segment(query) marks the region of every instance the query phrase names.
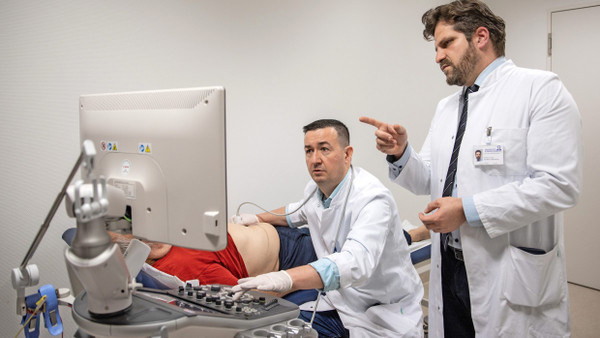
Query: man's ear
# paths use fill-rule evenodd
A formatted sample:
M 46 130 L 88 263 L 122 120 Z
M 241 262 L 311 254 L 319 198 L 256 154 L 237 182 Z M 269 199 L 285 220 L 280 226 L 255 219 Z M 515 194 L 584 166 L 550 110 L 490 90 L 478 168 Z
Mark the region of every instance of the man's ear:
M 345 159 L 345 160 L 350 161 L 351 161 L 353 153 L 353 149 L 352 146 L 348 146 L 344 149 Z
M 483 27 L 478 27 L 472 37 L 472 40 L 476 46 L 480 49 L 484 48 L 488 45 L 490 37 L 489 32 L 487 28 L 482 26 Z

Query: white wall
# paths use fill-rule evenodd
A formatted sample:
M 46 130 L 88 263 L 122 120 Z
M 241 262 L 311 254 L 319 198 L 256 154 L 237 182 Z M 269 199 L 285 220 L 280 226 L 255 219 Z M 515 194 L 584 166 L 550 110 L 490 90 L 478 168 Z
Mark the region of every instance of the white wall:
M 457 89 L 448 87 L 434 60 L 433 44 L 423 41 L 420 18 L 424 11 L 445 1 L 404 1 L 390 0 L 364 1 L 274 0 L 182 1 L 33 1 L 4 0 L 0 4 L 0 200 L 2 240 L 0 271 L 6 275 L 0 282 L 0 328 L 11 337 L 17 332 L 19 319 L 15 313 L 15 293 L 9 282 L 9 271 L 20 264 L 31 242 L 79 153 L 78 98 L 81 94 L 213 85 L 224 85 L 227 89 L 229 213 L 233 213 L 241 202 L 250 200 L 270 209 L 301 198 L 302 190 L 309 177 L 304 166 L 302 126 L 318 118 L 328 117 L 340 119 L 348 125 L 355 150 L 354 163 L 369 170 L 387 183 L 387 169 L 382 155 L 375 150 L 373 128 L 358 123 L 358 116 L 365 114 L 388 121 L 403 123 L 408 129 L 411 143 L 418 149 L 424 140 L 437 100 Z M 545 68 L 546 18 L 548 8 L 579 2 L 566 0 L 545 1 L 489 0 L 489 4 L 508 24 L 507 55 L 523 66 Z M 32 262 L 41 268 L 40 286 L 49 282 L 58 288 L 68 286 L 63 256 L 65 245 L 60 238 L 63 231 L 74 224 L 61 206 Z M 414 224 L 429 198 L 415 197 L 388 183 L 395 195 L 402 215 Z M 65 336 L 72 336 L 75 329 L 68 310 L 61 308 L 66 324 Z M 251 206 L 241 212 L 257 212 Z
M 548 16 L 549 11 L 599 3 L 593 0 L 529 0 L 525 1 L 509 0 L 487 0 L 486 2 L 494 12 L 504 18 L 507 25 L 506 29 L 507 37 L 506 53 L 508 57 L 516 61 L 519 66 L 532 68 L 547 69 L 547 50 Z

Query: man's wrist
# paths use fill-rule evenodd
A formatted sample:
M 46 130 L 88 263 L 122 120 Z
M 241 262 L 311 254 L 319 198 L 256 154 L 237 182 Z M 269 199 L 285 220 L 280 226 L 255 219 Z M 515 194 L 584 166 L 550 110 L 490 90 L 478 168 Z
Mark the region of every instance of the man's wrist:
M 403 151 L 401 153 L 397 154 L 387 154 L 386 158 L 388 162 L 393 163 L 401 159 L 404 154 L 406 150 L 406 146 Z
M 402 158 L 408 147 L 408 141 L 404 146 L 401 152 L 399 152 L 399 154 L 394 155 L 396 159 L 397 160 L 401 158 Z
M 462 198 L 462 204 L 464 215 L 468 224 L 472 227 L 483 227 L 483 224 L 474 203 L 473 196 L 466 196 Z

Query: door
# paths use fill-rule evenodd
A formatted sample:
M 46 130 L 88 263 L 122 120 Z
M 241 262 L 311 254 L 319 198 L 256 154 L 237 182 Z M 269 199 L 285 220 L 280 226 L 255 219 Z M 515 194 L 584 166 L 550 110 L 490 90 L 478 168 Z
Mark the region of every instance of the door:
M 600 76 L 600 67 L 598 67 L 598 57 L 600 53 L 600 4 L 590 6 L 552 12 L 550 28 L 551 32 L 550 67 L 553 72 L 557 73 L 576 100 L 583 121 L 584 143 L 584 175 L 582 191 L 578 205 L 565 212 L 565 240 L 567 263 L 567 277 L 570 282 L 600 290 L 600 251 L 598 247 L 600 240 L 600 220 L 597 211 L 600 199 L 600 176 L 598 172 L 600 165 L 600 96 L 598 80 Z

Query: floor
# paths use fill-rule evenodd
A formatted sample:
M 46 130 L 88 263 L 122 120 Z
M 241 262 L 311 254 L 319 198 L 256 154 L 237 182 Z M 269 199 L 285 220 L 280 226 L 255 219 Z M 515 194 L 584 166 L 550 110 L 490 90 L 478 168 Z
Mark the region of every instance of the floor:
M 575 284 L 569 283 L 568 286 L 570 301 L 571 329 L 572 333 L 572 338 L 595 338 L 600 337 L 600 291 Z M 429 273 L 424 269 L 420 270 L 417 264 L 417 269 L 424 282 L 425 294 L 426 299 L 428 296 L 428 287 Z M 427 315 L 427 308 L 423 307 L 424 315 Z
M 577 338 L 600 337 L 600 291 L 569 283 L 568 288 L 569 288 L 570 306 L 572 338 Z

